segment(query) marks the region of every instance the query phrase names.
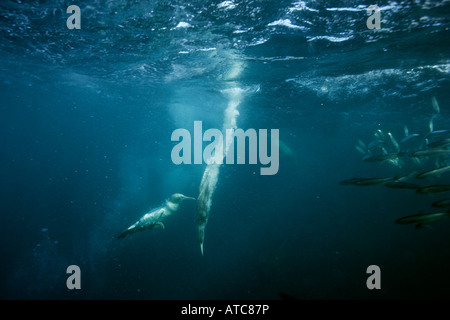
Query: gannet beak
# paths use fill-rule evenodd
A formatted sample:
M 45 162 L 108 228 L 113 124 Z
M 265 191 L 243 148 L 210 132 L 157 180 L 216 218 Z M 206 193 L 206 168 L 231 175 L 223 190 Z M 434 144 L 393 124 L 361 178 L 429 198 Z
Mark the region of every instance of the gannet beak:
M 196 198 L 184 196 L 183 197 L 182 199 L 185 200 L 196 200 Z

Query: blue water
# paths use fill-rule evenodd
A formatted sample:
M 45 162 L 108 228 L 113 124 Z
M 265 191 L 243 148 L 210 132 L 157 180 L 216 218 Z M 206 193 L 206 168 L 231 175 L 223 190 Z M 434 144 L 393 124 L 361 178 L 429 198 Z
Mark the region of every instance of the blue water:
M 229 1 L 76 1 L 81 10 L 81 30 L 69 30 L 66 25 L 68 1 L 12 1 L 0 3 L 1 186 L 0 199 L 0 299 L 280 299 L 280 292 L 301 299 L 360 299 L 449 298 L 450 218 L 423 229 L 394 223 L 398 218 L 423 212 L 438 212 L 429 204 L 450 194 L 419 195 L 412 190 L 393 189 L 382 186 L 343 186 L 338 183 L 348 178 L 396 176 L 437 167 L 435 159 L 426 159 L 420 168 L 407 161 L 401 168 L 388 163 L 368 163 L 356 149 L 359 138 L 368 145 L 378 129 L 402 140 L 406 125 L 411 133 L 427 134 L 432 114 L 434 130 L 450 129 L 450 7 L 447 1 L 380 1 L 381 29 L 368 30 L 366 9 L 373 1 L 271 1 L 265 0 Z M 204 128 L 222 128 L 223 113 L 230 100 L 223 90 L 234 86 L 247 90 L 239 105 L 238 128 L 280 129 L 280 138 L 292 152 L 280 151 L 280 166 L 276 176 L 259 175 L 260 165 L 222 165 L 205 234 L 204 257 L 197 242 L 195 202 L 185 202 L 165 224 L 166 228 L 145 231 L 120 240 L 115 236 L 177 191 L 196 198 L 205 165 L 173 165 L 171 133 L 179 127 L 192 131 L 195 119 L 203 122 Z M 381 269 L 381 290 L 368 290 L 366 268 L 375 264 Z M 79 265 L 81 272 L 81 290 L 66 288 L 68 265 Z M 242 64 L 242 71 L 231 80 L 228 75 L 235 62 Z M 429 182 L 450 183 L 449 173 Z M 440 113 L 433 111 L 432 96 L 439 102 Z M 438 161 L 449 164 L 445 156 Z

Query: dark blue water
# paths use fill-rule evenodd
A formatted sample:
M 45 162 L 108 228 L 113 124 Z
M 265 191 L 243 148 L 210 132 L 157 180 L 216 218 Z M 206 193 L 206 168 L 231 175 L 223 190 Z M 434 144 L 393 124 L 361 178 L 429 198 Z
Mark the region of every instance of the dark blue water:
M 398 166 L 388 162 L 366 162 L 355 147 L 360 139 L 368 145 L 377 130 L 391 132 L 398 142 L 405 137 L 404 127 L 423 136 L 430 131 L 431 117 L 434 131 L 450 129 L 450 20 L 450 7 L 446 1 L 381 1 L 381 29 L 369 30 L 366 25 L 368 1 L 145 1 L 77 1 L 81 11 L 81 30 L 67 29 L 67 1 L 14 1 L 0 3 L 1 186 L 0 211 L 1 240 L 0 299 L 280 299 L 280 292 L 301 299 L 360 299 L 449 298 L 450 220 L 443 220 L 423 229 L 394 223 L 399 218 L 421 212 L 441 212 L 430 205 L 433 201 L 449 197 L 449 193 L 421 195 L 412 190 L 393 189 L 382 186 L 343 186 L 338 183 L 348 178 L 401 176 L 450 164 L 448 156 L 424 158 L 419 166 L 408 157 Z M 196 198 L 205 165 L 173 165 L 171 133 L 179 127 L 193 131 L 194 120 L 203 121 L 204 128 L 222 128 L 224 111 L 230 99 L 223 91 L 233 86 L 246 90 L 238 107 L 237 127 L 245 129 L 280 129 L 280 138 L 289 149 L 280 150 L 280 165 L 277 175 L 260 176 L 260 165 L 222 165 L 205 234 L 204 257 L 200 253 L 196 231 L 196 203 L 187 201 L 165 224 L 166 228 L 142 232 L 118 241 L 116 235 L 177 191 Z M 69 290 L 66 285 L 68 265 L 79 265 L 81 272 L 81 290 Z M 366 285 L 368 265 L 381 267 L 381 290 L 369 290 Z M 450 183 L 449 173 L 430 180 L 419 181 L 422 185 Z M 439 104 L 439 114 L 432 107 L 433 96 Z M 230 73 L 238 64 L 241 71 L 231 77 Z

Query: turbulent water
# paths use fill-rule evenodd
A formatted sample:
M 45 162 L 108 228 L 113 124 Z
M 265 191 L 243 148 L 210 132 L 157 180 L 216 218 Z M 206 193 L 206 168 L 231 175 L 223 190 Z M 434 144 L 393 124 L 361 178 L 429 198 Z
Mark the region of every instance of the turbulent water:
M 377 130 L 398 142 L 410 134 L 421 134 L 421 142 L 408 146 L 407 153 L 425 149 L 427 142 L 448 138 L 445 133 L 426 136 L 428 132 L 450 129 L 450 2 L 433 0 L 379 1 L 381 29 L 367 28 L 369 1 L 271 1 L 265 0 L 195 1 L 76 1 L 81 11 L 81 29 L 67 29 L 67 1 L 11 1 L 0 3 L 1 182 L 0 221 L 1 231 L 0 299 L 279 299 L 287 295 L 300 299 L 358 299 L 449 298 L 450 218 L 424 228 L 397 224 L 395 220 L 410 215 L 448 210 L 430 207 L 432 202 L 450 197 L 450 193 L 418 194 L 416 190 L 339 184 L 344 179 L 405 176 L 450 164 L 448 155 L 371 162 L 354 147 L 374 141 Z M 177 142 L 171 141 L 171 132 L 182 127 L 194 133 L 194 121 L 202 121 L 203 129 L 224 127 L 231 89 L 240 91 L 236 128 L 279 129 L 280 141 L 279 171 L 274 175 L 260 175 L 261 164 L 223 164 L 215 175 L 202 256 L 197 239 L 196 202 L 186 201 L 165 223 L 165 229 L 152 229 L 118 240 L 116 235 L 175 192 L 197 198 L 207 163 L 174 165 L 170 154 Z M 367 289 L 368 266 L 378 265 L 381 273 L 381 289 Z M 69 265 L 78 265 L 81 272 L 81 289 L 67 289 Z M 423 185 L 450 184 L 449 172 L 423 181 L 409 177 L 406 181 Z M 374 150 L 382 154 L 398 152 L 390 139 Z

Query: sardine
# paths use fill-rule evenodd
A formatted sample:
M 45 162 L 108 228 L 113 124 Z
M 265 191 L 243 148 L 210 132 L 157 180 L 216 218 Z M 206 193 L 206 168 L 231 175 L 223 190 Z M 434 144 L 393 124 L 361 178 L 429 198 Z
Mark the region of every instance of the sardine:
M 444 199 L 442 200 L 436 201 L 432 203 L 432 206 L 436 208 L 450 207 L 450 199 Z
M 433 126 L 434 115 L 430 118 L 429 125 L 429 129 L 430 133 L 434 131 L 434 124 Z
M 366 146 L 364 142 L 360 139 L 358 139 L 358 143 L 361 148 L 366 149 Z
M 340 184 L 343 185 L 355 185 L 364 186 L 379 185 L 394 181 L 398 179 L 398 177 L 388 177 L 386 178 L 355 178 L 341 181 Z
M 395 138 L 394 137 L 391 132 L 388 132 L 388 134 L 393 145 L 397 153 L 398 152 L 400 151 L 399 145 Z
M 450 138 L 446 138 L 448 139 L 444 139 L 433 142 L 428 143 L 427 146 L 427 147 L 432 148 L 440 148 L 445 147 L 450 145 Z
M 361 153 L 365 155 L 366 153 L 366 152 L 363 148 L 358 145 L 356 145 L 355 148 Z
M 430 185 L 432 186 L 427 186 L 419 188 L 416 192 L 420 194 L 439 193 L 445 192 L 449 192 L 450 190 L 450 185 Z
M 405 189 L 417 189 L 421 188 L 421 186 L 416 184 L 409 183 L 401 181 L 391 181 L 393 182 L 386 183 L 385 186 L 390 188 Z
M 435 131 L 431 130 L 430 132 L 425 135 L 425 138 L 436 136 L 442 135 L 446 135 L 446 134 L 450 133 L 450 130 L 437 130 Z
M 440 108 L 436 98 L 435 97 L 434 95 L 431 99 L 433 110 L 433 111 L 435 114 L 439 114 L 440 112 Z
M 450 150 L 442 149 L 430 149 L 426 150 L 422 150 L 418 151 L 412 153 L 411 156 L 416 157 L 424 157 L 439 156 L 446 155 L 450 154 Z
M 416 224 L 416 228 L 424 227 L 425 226 L 432 223 L 442 220 L 442 219 L 450 217 L 450 211 L 446 211 L 448 212 L 432 213 L 424 213 L 403 217 L 401 218 L 396 220 L 396 223 L 401 224 Z
M 396 153 L 387 153 L 389 154 L 384 154 L 372 156 L 367 156 L 363 158 L 364 161 L 369 162 L 373 162 L 384 161 L 393 159 L 397 159 L 399 155 Z
M 422 135 L 414 133 L 412 134 L 411 134 L 400 140 L 400 144 L 401 142 L 402 144 L 421 136 Z
M 385 143 L 385 141 L 381 140 L 377 140 L 379 139 L 375 140 L 368 144 L 368 148 L 371 149 L 376 147 L 380 145 Z
M 435 169 L 434 169 L 424 172 L 421 173 L 416 176 L 416 178 L 421 179 L 429 178 L 438 176 L 442 174 L 450 171 L 450 165 L 448 166 L 443 167 Z

